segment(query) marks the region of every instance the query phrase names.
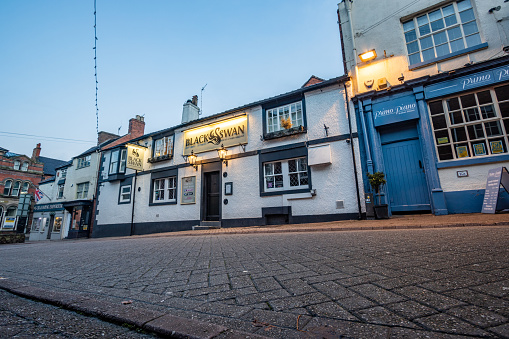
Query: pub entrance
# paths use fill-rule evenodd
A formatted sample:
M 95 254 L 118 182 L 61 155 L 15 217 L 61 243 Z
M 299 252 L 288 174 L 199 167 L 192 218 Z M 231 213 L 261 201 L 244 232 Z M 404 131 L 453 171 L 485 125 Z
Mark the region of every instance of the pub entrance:
M 202 225 L 215 226 L 220 226 L 221 216 L 221 169 L 222 162 L 214 162 L 212 163 L 203 164 L 202 174 L 201 217 Z

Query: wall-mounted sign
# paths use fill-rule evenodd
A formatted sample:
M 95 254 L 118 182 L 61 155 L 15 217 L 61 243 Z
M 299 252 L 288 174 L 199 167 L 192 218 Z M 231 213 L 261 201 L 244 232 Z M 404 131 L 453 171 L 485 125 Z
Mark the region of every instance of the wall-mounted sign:
M 412 94 L 407 96 L 398 98 L 389 101 L 385 101 L 380 103 L 373 103 L 374 126 L 378 126 L 404 121 L 419 118 L 419 115 L 415 98 Z
M 64 210 L 63 204 L 61 203 L 50 203 L 46 204 L 36 204 L 34 207 L 34 212 L 51 211 Z
M 127 147 L 127 158 L 126 167 L 132 169 L 140 171 L 143 171 L 143 162 L 144 158 L 145 148 L 137 145 L 128 144 Z
M 16 217 L 5 217 L 4 220 L 3 228 L 6 229 L 13 229 L 15 225 L 16 221 Z
M 225 147 L 229 147 L 248 143 L 247 115 L 243 115 L 235 118 L 225 120 L 207 125 L 197 128 L 184 131 L 184 146 L 183 155 L 190 155 L 192 150 L 195 154 L 221 148 L 221 144 Z
M 232 195 L 233 193 L 233 182 L 226 182 L 225 185 L 225 195 Z
M 468 177 L 468 172 L 467 170 L 463 170 L 461 171 L 457 171 L 457 177 Z
M 196 201 L 196 176 L 191 176 L 193 177 L 182 177 L 181 192 L 181 204 L 194 204 Z

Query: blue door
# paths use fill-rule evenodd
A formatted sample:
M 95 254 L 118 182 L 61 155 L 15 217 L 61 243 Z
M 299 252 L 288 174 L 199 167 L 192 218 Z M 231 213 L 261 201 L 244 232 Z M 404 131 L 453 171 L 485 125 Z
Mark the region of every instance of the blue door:
M 392 212 L 421 211 L 430 211 L 431 209 L 428 189 L 426 181 L 419 139 L 409 139 L 398 141 L 393 141 L 382 145 L 387 184 L 389 203 Z M 382 144 L 384 138 L 382 136 Z

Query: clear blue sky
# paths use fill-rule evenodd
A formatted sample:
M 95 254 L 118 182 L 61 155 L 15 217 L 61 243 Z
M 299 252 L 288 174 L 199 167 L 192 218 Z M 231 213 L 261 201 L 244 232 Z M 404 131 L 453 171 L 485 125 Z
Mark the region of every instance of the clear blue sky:
M 181 123 L 182 104 L 208 84 L 203 93 L 203 116 L 210 115 L 299 88 L 312 75 L 329 79 L 343 74 L 340 43 L 336 12 L 338 0 L 218 0 L 214 1 L 140 0 L 97 0 L 97 29 L 99 130 L 123 134 L 127 133 L 128 120 L 137 114 L 145 116 L 146 134 Z M 41 155 L 66 160 L 96 144 L 95 82 L 94 75 L 94 0 L 0 0 L 0 41 L 2 48 L 0 55 L 0 146 L 16 153 L 30 155 L 37 142 L 43 143 Z M 42 137 L 33 137 L 6 133 L 30 134 Z M 85 140 L 89 143 L 54 138 Z

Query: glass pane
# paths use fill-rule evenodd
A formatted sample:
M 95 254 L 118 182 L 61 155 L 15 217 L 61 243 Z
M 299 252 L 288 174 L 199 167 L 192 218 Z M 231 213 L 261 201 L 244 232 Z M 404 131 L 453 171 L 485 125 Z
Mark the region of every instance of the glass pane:
M 297 170 L 296 161 L 294 160 L 289 160 L 288 163 L 289 168 L 289 172 L 296 172 Z
M 455 15 L 452 15 L 444 18 L 445 22 L 445 25 L 448 27 L 453 25 L 457 23 L 457 20 Z
M 265 175 L 272 175 L 273 173 L 273 169 L 272 164 L 265 164 Z
M 451 113 L 450 114 L 450 121 L 452 125 L 461 123 L 465 122 L 463 120 L 463 117 L 461 111 L 456 111 Z
M 447 103 L 448 109 L 449 111 L 456 110 L 460 109 L 459 101 L 458 98 L 454 97 L 456 98 L 451 98 L 446 101 Z
M 471 22 L 463 25 L 463 28 L 465 35 L 470 35 L 478 32 L 478 28 L 476 22 L 474 21 Z
M 421 62 L 421 58 L 419 53 L 414 54 L 409 56 L 409 61 L 410 65 L 413 65 L 418 63 Z
M 480 34 L 475 34 L 467 37 L 466 36 L 466 41 L 467 47 L 470 47 L 475 46 L 481 44 Z
M 443 19 L 442 19 L 435 21 L 431 22 L 431 28 L 433 32 L 444 28 L 444 23 Z
M 274 163 L 274 173 L 276 174 L 280 174 L 282 173 L 282 169 L 281 162 L 278 162 Z
M 271 189 L 269 188 L 274 188 L 274 177 L 267 177 L 265 178 L 266 184 L 266 188 Z
M 299 186 L 299 181 L 298 174 L 290 174 L 290 186 Z
M 442 130 L 438 131 L 435 131 L 435 140 L 437 145 L 446 144 L 450 143 L 449 137 L 448 130 Z
M 509 119 L 505 119 L 507 120 L 503 120 L 504 125 L 506 133 L 509 134 Z
M 442 129 L 447 127 L 445 117 L 445 115 L 441 114 L 443 115 L 437 115 L 432 117 L 433 128 L 436 130 L 437 129 Z
M 482 124 L 475 124 L 477 125 L 473 125 L 467 126 L 468 134 L 470 139 L 472 140 L 484 138 L 484 132 L 482 126 Z
M 477 94 L 477 98 L 480 105 L 490 103 L 492 102 L 491 94 L 489 90 L 485 91 L 484 91 L 476 93 Z
M 502 138 L 496 138 L 498 139 L 493 139 L 489 140 L 490 148 L 491 153 L 493 154 L 506 153 L 507 151 L 507 147 L 504 139 Z
M 419 32 L 420 36 L 423 36 L 430 33 L 431 32 L 429 24 L 426 24 L 422 26 L 419 26 Z
M 450 53 L 448 44 L 446 43 L 447 44 L 440 45 L 436 47 L 436 51 L 437 57 L 440 57 L 446 55 Z
M 455 52 L 461 50 L 465 48 L 464 45 L 463 39 L 457 39 L 459 40 L 451 41 L 451 52 Z
M 509 102 L 507 102 L 499 104 L 501 114 L 503 118 L 508 118 L 509 116 Z M 507 130 L 505 131 L 509 133 L 509 130 Z
M 464 127 L 458 127 L 460 128 L 455 128 L 451 129 L 451 133 L 453 141 L 455 142 L 466 141 L 467 139 L 466 133 Z
M 460 18 L 462 23 L 465 23 L 470 21 L 475 20 L 475 15 L 474 17 L 473 9 L 468 9 L 468 10 L 461 12 L 460 13 Z
M 434 11 L 429 13 L 429 20 L 432 22 L 442 18 L 442 14 L 440 9 Z
M 404 32 L 408 32 L 410 30 L 414 29 L 414 22 L 415 21 L 411 20 L 409 21 L 408 21 L 404 23 L 403 24 L 403 28 Z
M 421 49 L 424 50 L 433 47 L 433 43 L 431 35 L 430 37 L 428 37 L 421 39 L 420 40 Z
M 406 42 L 410 42 L 415 40 L 417 39 L 416 32 L 415 30 L 411 30 L 411 31 L 405 33 L 405 38 Z
M 480 120 L 480 116 L 478 111 L 477 108 L 473 108 L 465 110 L 464 111 L 465 118 L 467 121 L 468 122 Z
M 444 112 L 443 108 L 442 101 L 435 101 L 429 103 L 429 107 L 430 109 L 431 115 L 439 114 Z
M 456 157 L 459 158 L 463 158 L 470 157 L 470 152 L 468 146 L 468 144 L 464 143 L 462 144 L 455 145 Z
M 421 26 L 428 23 L 428 18 L 426 14 L 425 15 L 418 17 L 417 20 L 418 26 Z
M 300 185 L 308 185 L 308 180 L 307 173 L 303 173 L 305 174 L 301 174 L 300 179 Z
M 434 41 L 435 45 L 439 45 L 443 44 L 447 42 L 447 38 L 446 33 L 444 30 L 443 32 L 435 34 L 433 36 Z
M 276 188 L 280 188 L 283 187 L 283 176 L 281 175 L 277 175 L 279 176 L 275 176 L 275 186 Z
M 494 121 L 485 123 L 484 124 L 486 132 L 486 136 L 489 137 L 493 136 L 502 135 L 502 132 L 501 127 L 499 123 L 499 121 Z
M 458 9 L 460 12 L 464 10 L 472 7 L 470 0 L 465 0 L 461 1 L 458 1 L 457 3 Z
M 473 143 L 472 142 L 473 155 L 476 156 L 482 156 L 487 155 L 486 144 L 484 141 L 479 142 L 478 140 L 477 142 Z
M 463 108 L 472 107 L 472 106 L 476 106 L 476 102 L 474 94 L 468 94 L 470 95 L 465 95 L 460 97 L 461 99 L 461 103 Z
M 457 27 L 449 29 L 447 31 L 449 38 L 449 40 L 453 40 L 458 39 L 462 37 L 462 35 L 460 27 Z
M 434 49 L 432 48 L 427 50 L 426 50 L 422 52 L 423 57 L 423 61 L 427 61 L 432 59 L 436 57 L 435 56 Z
M 446 17 L 452 15 L 454 15 L 454 10 L 453 5 L 449 5 L 447 6 L 442 8 L 443 16 Z
M 496 113 L 494 109 L 493 105 L 486 105 L 488 106 L 484 106 L 480 107 L 481 112 L 483 119 L 495 118 L 496 117 Z
M 412 54 L 417 52 L 419 51 L 419 47 L 417 41 L 414 41 L 414 42 L 407 44 L 407 48 L 408 54 Z
M 452 150 L 450 145 L 446 145 L 444 146 L 437 146 L 439 158 L 441 160 L 448 160 L 453 159 L 453 157 Z
M 505 85 L 505 86 L 496 87 L 495 90 L 495 91 L 498 101 L 502 101 L 509 100 L 509 85 Z
M 301 158 L 303 159 L 299 159 L 298 162 L 299 171 L 307 171 L 307 162 L 305 158 Z

